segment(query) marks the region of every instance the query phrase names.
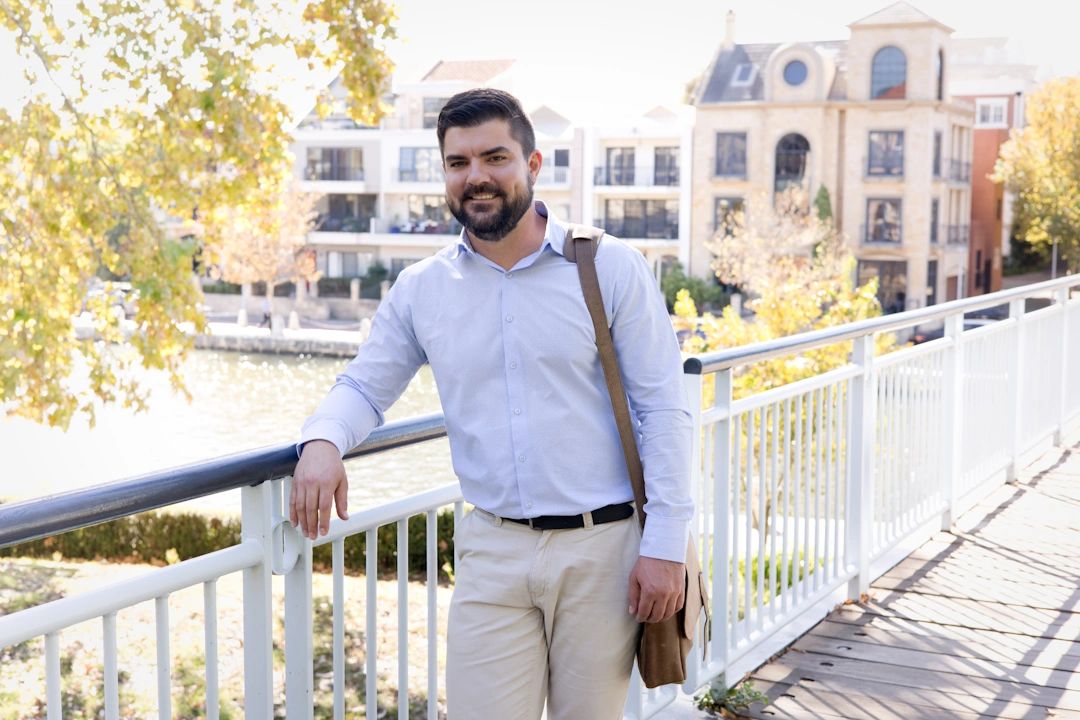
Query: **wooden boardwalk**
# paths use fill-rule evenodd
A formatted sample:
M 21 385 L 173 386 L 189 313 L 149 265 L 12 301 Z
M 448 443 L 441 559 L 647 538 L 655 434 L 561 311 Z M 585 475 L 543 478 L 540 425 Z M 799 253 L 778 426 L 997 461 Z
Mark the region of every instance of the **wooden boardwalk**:
M 869 601 L 839 607 L 780 656 L 751 674 L 754 686 L 771 698 L 768 706 L 755 705 L 741 716 L 766 720 L 832 718 L 879 720 L 1010 718 L 1080 719 L 1080 443 L 1065 450 L 1055 449 L 1027 468 L 1015 483 L 1003 485 L 958 521 L 951 532 L 938 534 L 873 584 Z

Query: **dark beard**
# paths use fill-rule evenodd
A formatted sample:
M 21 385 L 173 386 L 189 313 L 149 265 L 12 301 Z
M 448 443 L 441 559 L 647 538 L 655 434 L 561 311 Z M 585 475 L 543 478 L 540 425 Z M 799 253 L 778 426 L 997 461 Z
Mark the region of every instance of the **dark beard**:
M 447 195 L 447 205 L 455 219 L 473 236 L 484 241 L 496 242 L 502 239 L 513 230 L 529 209 L 533 202 L 533 183 L 531 178 L 526 177 L 527 191 L 511 200 L 497 187 L 493 185 L 478 186 L 467 189 L 460 203 Z M 497 199 L 501 199 L 501 207 L 497 212 L 485 215 L 482 219 L 473 216 L 464 208 L 464 202 L 476 194 L 489 194 L 494 194 L 493 202 Z

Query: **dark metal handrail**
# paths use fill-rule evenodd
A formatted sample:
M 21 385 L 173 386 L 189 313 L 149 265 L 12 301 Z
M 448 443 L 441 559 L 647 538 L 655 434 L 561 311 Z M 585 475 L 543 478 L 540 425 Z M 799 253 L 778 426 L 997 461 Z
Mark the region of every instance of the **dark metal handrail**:
M 6 547 L 114 520 L 170 505 L 287 476 L 292 473 L 297 462 L 295 444 L 289 443 L 252 450 L 91 487 L 0 506 L 0 548 Z M 390 423 L 373 431 L 363 443 L 346 454 L 346 458 L 368 455 L 445 436 L 446 432 L 442 414 L 436 413 Z

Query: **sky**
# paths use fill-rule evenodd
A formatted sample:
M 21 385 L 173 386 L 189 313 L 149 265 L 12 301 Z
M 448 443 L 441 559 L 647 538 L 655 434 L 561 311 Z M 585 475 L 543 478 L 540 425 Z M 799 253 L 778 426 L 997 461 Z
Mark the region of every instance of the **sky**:
M 886 0 L 834 0 L 812 3 L 802 0 L 552 0 L 525 3 L 518 0 L 397 0 L 399 37 L 389 48 L 400 81 L 416 81 L 440 59 L 518 59 L 525 68 L 515 89 L 529 110 L 543 103 L 582 123 L 627 113 L 636 116 L 660 104 L 671 106 L 681 101 L 685 86 L 708 66 L 723 36 L 727 10 L 736 12 L 736 42 L 775 42 L 847 39 L 849 24 L 891 4 Z M 1022 3 L 966 0 L 917 0 L 911 4 L 954 29 L 956 37 L 1010 37 L 1011 61 L 1039 66 L 1038 78 L 1080 74 L 1080 53 L 1076 49 L 1075 31 L 1080 24 L 1080 4 L 1069 0 L 1026 0 Z M 13 73 L 0 74 L 0 105 L 14 93 Z M 0 62 L 7 68 L 10 41 L 0 35 Z M 311 106 L 303 97 L 292 100 L 294 107 Z

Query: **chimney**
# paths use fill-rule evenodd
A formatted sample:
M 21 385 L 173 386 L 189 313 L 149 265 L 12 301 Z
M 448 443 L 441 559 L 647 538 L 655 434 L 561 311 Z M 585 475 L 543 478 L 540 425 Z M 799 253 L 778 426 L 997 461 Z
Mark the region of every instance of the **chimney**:
M 733 10 L 729 10 L 726 15 L 726 29 L 723 44 L 723 49 L 733 49 L 735 45 L 735 13 Z

